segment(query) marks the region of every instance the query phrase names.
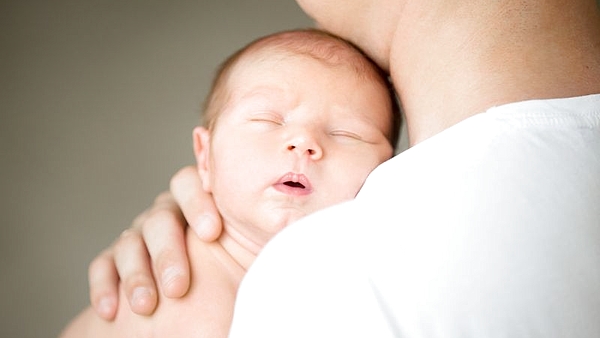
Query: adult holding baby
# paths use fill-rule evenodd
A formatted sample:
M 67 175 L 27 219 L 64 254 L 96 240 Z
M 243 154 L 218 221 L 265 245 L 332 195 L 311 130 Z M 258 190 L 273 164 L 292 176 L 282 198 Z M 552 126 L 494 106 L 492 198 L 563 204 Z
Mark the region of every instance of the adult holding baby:
M 290 226 L 266 246 L 243 283 L 233 324 L 232 336 L 346 335 L 397 336 L 401 335 L 488 336 L 599 336 L 600 328 L 600 173 L 600 12 L 594 0 L 424 1 L 336 1 L 298 0 L 299 4 L 321 27 L 350 40 L 365 50 L 379 65 L 389 71 L 405 112 L 411 148 L 377 168 L 366 182 L 357 199 Z M 188 168 L 174 178 L 172 192 L 143 217 L 131 235 L 139 244 L 143 235 L 159 278 L 164 280 L 168 296 L 182 295 L 190 284 L 181 223 L 156 224 L 152 215 L 166 211 L 175 220 L 183 220 L 182 214 L 205 240 L 218 236 L 218 217 L 198 189 L 193 189 L 199 179 Z M 92 299 L 116 297 L 116 272 L 113 261 L 148 261 L 132 250 L 107 250 L 92 270 Z M 136 287 L 153 288 L 153 275 L 137 266 L 118 270 L 128 297 Z M 155 304 L 150 298 L 135 309 L 149 314 Z M 310 254 L 298 249 L 311 247 Z

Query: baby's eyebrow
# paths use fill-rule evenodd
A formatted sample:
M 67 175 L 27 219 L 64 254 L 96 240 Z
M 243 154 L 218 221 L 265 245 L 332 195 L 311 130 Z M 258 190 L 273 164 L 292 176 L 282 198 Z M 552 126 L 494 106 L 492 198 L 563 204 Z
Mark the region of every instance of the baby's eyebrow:
M 239 99 L 266 99 L 270 101 L 275 100 L 284 96 L 284 90 L 278 87 L 268 86 L 261 86 L 253 89 L 239 96 Z
M 281 113 L 292 110 L 299 104 L 301 103 L 300 98 L 297 94 L 292 91 L 287 91 L 283 88 L 276 86 L 260 86 L 232 96 L 230 101 L 234 106 L 240 104 L 257 109 L 273 110 Z

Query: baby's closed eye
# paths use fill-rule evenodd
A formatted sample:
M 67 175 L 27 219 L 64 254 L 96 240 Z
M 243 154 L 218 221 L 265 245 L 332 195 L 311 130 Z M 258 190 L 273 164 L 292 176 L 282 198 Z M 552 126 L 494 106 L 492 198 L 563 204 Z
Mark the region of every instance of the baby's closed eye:
M 363 140 L 363 137 L 359 134 L 351 131 L 345 130 L 334 130 L 330 132 L 330 135 L 335 137 L 346 138 L 357 140 Z
M 284 125 L 285 121 L 282 116 L 276 113 L 266 112 L 264 113 L 259 113 L 253 114 L 249 117 L 249 121 L 254 122 L 271 124 L 280 125 Z

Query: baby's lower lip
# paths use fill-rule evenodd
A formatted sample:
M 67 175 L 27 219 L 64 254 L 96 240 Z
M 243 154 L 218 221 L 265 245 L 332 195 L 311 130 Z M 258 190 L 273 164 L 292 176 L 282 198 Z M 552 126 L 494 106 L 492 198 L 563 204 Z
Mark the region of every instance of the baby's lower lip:
M 312 193 L 312 189 L 298 187 L 287 185 L 283 183 L 278 183 L 273 186 L 276 190 L 285 194 L 296 196 L 304 196 L 308 195 Z

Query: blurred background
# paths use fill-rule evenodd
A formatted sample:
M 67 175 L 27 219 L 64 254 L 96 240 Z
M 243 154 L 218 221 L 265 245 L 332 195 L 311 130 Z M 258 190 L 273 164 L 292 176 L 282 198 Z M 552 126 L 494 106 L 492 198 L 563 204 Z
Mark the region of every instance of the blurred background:
M 170 177 L 182 166 L 193 163 L 191 133 L 199 118 L 200 108 L 217 65 L 228 55 L 256 37 L 284 29 L 304 27 L 313 25 L 293 0 L 206 0 L 186 1 L 126 0 L 78 1 L 5 0 L 0 3 L 0 337 L 56 337 L 69 320 L 88 304 L 87 267 L 93 257 L 112 242 L 137 214 L 150 205 L 157 194 L 167 188 Z

